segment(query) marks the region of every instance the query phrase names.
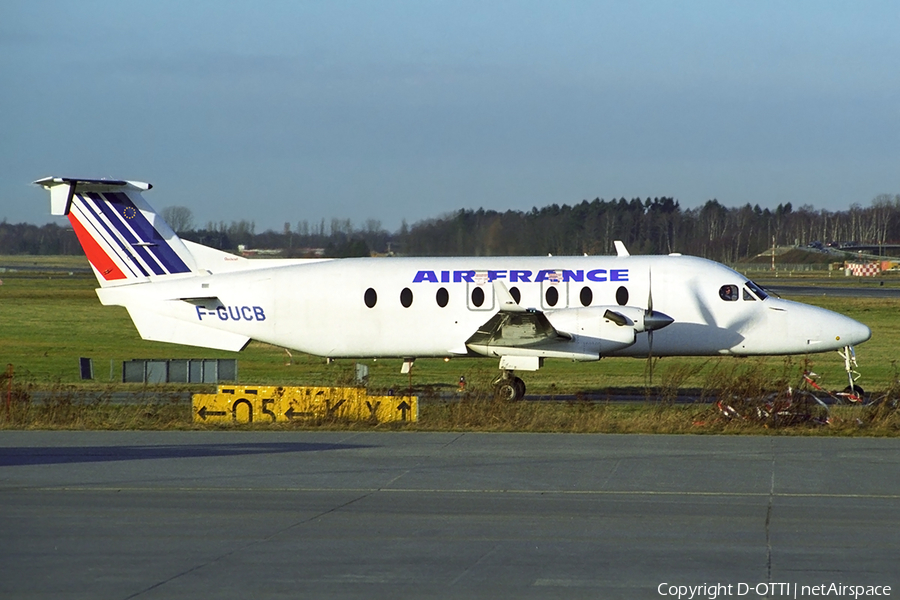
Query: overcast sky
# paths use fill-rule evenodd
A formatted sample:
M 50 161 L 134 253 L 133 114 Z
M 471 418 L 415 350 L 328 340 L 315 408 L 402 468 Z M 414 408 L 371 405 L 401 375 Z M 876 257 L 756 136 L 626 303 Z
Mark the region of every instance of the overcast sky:
M 0 220 L 50 222 L 47 194 L 29 182 L 44 176 L 111 177 L 151 182 L 155 188 L 144 196 L 157 208 L 175 205 L 190 207 L 197 223 L 254 219 L 257 231 L 325 218 L 378 219 L 388 229 L 463 208 L 520 209 L 596 198 L 675 196 L 685 208 L 716 198 L 725 205 L 793 203 L 838 211 L 900 188 L 900 2 L 722 2 L 390 2 L 386 0 L 350 2 L 94 1 L 55 2 L 4 0 L 0 5 Z

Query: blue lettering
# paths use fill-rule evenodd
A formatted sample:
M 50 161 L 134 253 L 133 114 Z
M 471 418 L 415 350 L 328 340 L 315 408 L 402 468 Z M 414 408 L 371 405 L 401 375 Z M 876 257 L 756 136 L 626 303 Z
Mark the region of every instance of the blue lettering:
M 595 269 L 587 272 L 587 278 L 589 281 L 600 282 L 606 282 L 607 280 L 606 276 L 607 272 L 605 269 Z
M 222 321 L 234 320 L 235 321 L 243 320 L 250 321 L 266 321 L 266 316 L 263 308 L 259 306 L 220 306 L 215 309 L 215 313 Z M 213 310 L 204 310 L 200 307 L 196 307 L 198 319 L 202 320 L 203 316 L 208 316 L 214 314 Z
M 437 278 L 434 271 L 418 271 L 413 280 L 413 283 L 417 283 L 425 281 L 430 282 L 438 282 Z
M 530 283 L 530 278 L 533 273 L 529 270 L 512 270 L 509 272 L 510 276 L 510 282 L 517 282 Z
M 202 320 L 202 316 L 207 313 L 204 312 L 206 311 L 202 311 L 200 306 L 195 306 L 198 317 L 198 320 Z
M 484 283 L 483 278 L 486 272 L 487 283 L 497 280 L 507 280 L 511 283 L 535 283 L 547 281 L 555 283 L 568 282 L 584 282 L 585 280 L 595 282 L 620 281 L 629 281 L 628 269 L 594 269 L 586 271 L 582 269 L 573 270 L 567 269 L 556 270 L 548 269 L 538 270 L 536 276 L 532 270 L 490 270 L 478 272 L 480 280 L 476 282 L 476 270 L 437 271 L 433 270 L 418 270 L 413 278 L 413 283 L 429 282 L 433 283 Z M 224 314 L 219 310 L 219 317 L 223 320 L 228 320 L 229 316 L 235 320 L 240 320 L 242 315 L 232 312 Z M 198 307 L 198 318 L 202 320 L 203 315 L 212 315 L 212 311 L 204 312 Z M 253 320 L 246 316 L 243 312 L 245 320 Z

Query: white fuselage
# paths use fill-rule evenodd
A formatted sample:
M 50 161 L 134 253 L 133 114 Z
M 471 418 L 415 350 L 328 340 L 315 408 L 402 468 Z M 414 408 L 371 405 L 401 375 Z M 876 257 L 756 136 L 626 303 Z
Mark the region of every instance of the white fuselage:
M 528 349 L 543 356 L 593 360 L 606 356 L 647 356 L 648 333 L 636 331 L 630 344 L 604 345 L 602 331 L 595 327 L 604 307 L 647 309 L 652 293 L 652 308 L 672 318 L 673 323 L 654 332 L 652 353 L 656 356 L 799 354 L 826 351 L 860 343 L 871 337 L 868 327 L 833 311 L 766 296 L 745 277 L 721 264 L 692 256 L 642 256 L 409 258 L 369 258 L 314 261 L 253 261 L 253 269 L 137 284 L 98 290 L 104 303 L 127 305 L 140 330 L 141 311 L 172 321 L 173 335 L 187 336 L 180 340 L 140 333 L 146 338 L 232 349 L 240 349 L 248 338 L 325 357 L 444 357 L 469 354 L 503 355 L 506 351 L 486 352 L 466 345 L 475 332 L 500 310 L 495 281 L 519 299 L 518 305 L 543 312 L 554 328 L 572 337 L 550 349 Z M 723 286 L 734 286 L 735 295 L 723 297 Z M 204 344 L 202 331 L 210 332 L 206 339 L 224 341 Z

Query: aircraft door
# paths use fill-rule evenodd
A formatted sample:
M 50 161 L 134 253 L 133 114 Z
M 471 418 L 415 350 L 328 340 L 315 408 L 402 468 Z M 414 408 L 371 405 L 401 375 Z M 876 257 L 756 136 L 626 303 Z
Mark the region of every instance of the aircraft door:
M 475 310 L 486 311 L 494 309 L 494 296 L 493 287 L 488 280 L 488 274 L 485 270 L 475 273 L 472 281 L 467 283 L 467 305 L 470 310 Z
M 557 270 L 547 273 L 546 279 L 541 282 L 541 305 L 544 310 L 564 308 L 568 306 L 568 283 L 563 280 L 562 271 Z

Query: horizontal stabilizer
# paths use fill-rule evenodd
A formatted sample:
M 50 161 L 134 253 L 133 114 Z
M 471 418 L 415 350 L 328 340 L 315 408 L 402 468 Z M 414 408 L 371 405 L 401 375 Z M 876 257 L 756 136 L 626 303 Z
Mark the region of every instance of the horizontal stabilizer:
M 35 181 L 34 184 L 40 185 L 51 192 L 51 214 L 59 216 L 68 215 L 76 190 L 80 193 L 91 192 L 95 193 L 125 191 L 134 191 L 139 192 L 151 189 L 153 185 L 146 183 L 121 180 L 68 178 L 56 177 L 47 177 Z
M 251 339 L 247 336 L 212 328 L 151 312 L 144 306 L 127 307 L 129 314 L 142 338 L 147 340 L 164 342 L 231 351 L 241 351 Z

